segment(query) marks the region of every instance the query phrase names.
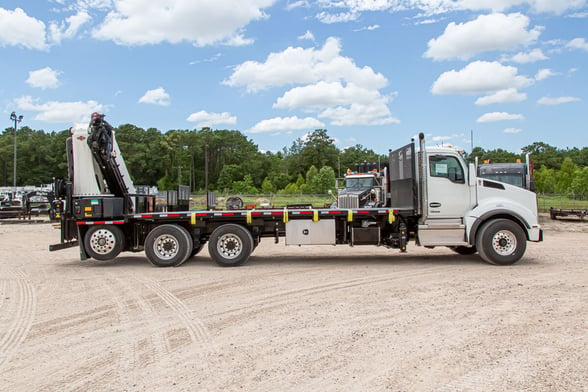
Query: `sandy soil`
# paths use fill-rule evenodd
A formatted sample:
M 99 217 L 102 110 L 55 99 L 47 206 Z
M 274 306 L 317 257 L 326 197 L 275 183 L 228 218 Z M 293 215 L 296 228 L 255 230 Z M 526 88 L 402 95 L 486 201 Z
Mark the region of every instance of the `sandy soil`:
M 526 256 L 514 266 L 498 267 L 485 264 L 476 256 L 459 256 L 442 247 L 432 250 L 410 246 L 407 254 L 377 247 L 287 247 L 265 239 L 245 267 L 227 269 L 216 266 L 205 252 L 178 268 L 153 268 L 142 254 L 125 254 L 113 262 L 79 261 L 77 248 L 50 253 L 46 246 L 58 242 L 59 234 L 50 224 L 0 225 L 0 391 L 508 391 L 588 391 L 588 222 L 545 221 L 546 237 L 544 243 L 529 243 Z

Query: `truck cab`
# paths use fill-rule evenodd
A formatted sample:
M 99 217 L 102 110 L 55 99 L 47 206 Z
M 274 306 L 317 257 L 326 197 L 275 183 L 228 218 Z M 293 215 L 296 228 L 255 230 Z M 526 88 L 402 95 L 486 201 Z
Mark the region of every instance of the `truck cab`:
M 373 208 L 385 206 L 387 201 L 387 168 L 379 169 L 377 163 L 364 163 L 356 166 L 356 171 L 347 170 L 344 180 L 344 188 L 339 189 L 336 207 L 343 208 Z

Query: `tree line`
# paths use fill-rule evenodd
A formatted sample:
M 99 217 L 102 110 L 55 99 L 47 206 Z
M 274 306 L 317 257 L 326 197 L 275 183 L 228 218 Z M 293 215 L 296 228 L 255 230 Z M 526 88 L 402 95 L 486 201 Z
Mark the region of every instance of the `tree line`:
M 164 133 L 155 128 L 144 129 L 131 124 L 125 124 L 115 128 L 117 140 L 134 183 L 138 185 L 157 185 L 159 189 L 174 189 L 180 184 L 189 185 L 192 192 L 208 190 L 220 192 L 247 193 L 324 193 L 333 188 L 336 177 L 340 177 L 349 169 L 353 169 L 355 164 L 366 161 L 384 164 L 387 160 L 387 156 L 376 153 L 360 144 L 342 149 L 337 148 L 325 129 L 314 130 L 305 137 L 294 140 L 291 145 L 277 152 L 263 151 L 241 132 L 234 130 L 214 130 L 207 128 L 196 130 L 170 130 Z M 537 192 L 588 194 L 588 148 L 559 149 L 541 142 L 536 142 L 521 149 L 521 155 L 500 149 L 487 151 L 477 146 L 465 158 L 471 162 L 477 157 L 480 161 L 489 160 L 496 163 L 523 160 L 526 153 L 531 153 Z M 53 178 L 63 178 L 67 176 L 65 141 L 69 135 L 69 130 L 47 132 L 23 126 L 17 130 L 17 186 L 50 184 Z M 8 127 L 0 136 L 0 185 L 12 186 L 13 163 L 14 129 Z

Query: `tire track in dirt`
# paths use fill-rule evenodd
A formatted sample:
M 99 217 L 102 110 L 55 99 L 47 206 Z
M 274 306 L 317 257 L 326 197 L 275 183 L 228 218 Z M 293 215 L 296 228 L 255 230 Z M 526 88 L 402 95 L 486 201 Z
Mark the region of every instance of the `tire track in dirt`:
M 10 273 L 3 272 L 2 289 L 0 293 L 4 299 L 1 304 L 0 309 L 3 316 L 0 316 L 0 320 L 6 319 L 0 326 L 0 369 L 7 363 L 27 336 L 31 328 L 35 315 L 37 299 L 35 289 L 23 272 L 18 271 Z
M 284 276 L 291 276 L 294 274 L 299 274 L 317 270 L 320 267 L 315 267 L 311 268 L 303 268 L 294 270 L 265 273 L 263 275 L 247 276 L 243 276 L 236 279 L 231 279 L 228 281 L 225 279 L 201 284 L 191 285 L 188 287 L 181 289 L 175 291 L 175 295 L 178 299 L 183 300 L 203 295 L 210 295 L 210 293 L 233 288 L 240 288 L 245 286 L 249 286 L 258 282 L 265 282 L 268 278 L 272 278 Z
M 126 285 L 120 284 L 120 278 L 114 277 L 105 277 L 104 282 L 116 307 L 120 330 L 130 329 L 133 323 L 130 310 L 133 311 L 138 307 L 134 304 L 122 299 L 127 297 L 125 291 Z M 138 360 L 133 339 L 130 337 L 124 340 L 124 343 L 117 348 L 120 355 L 118 359 L 118 378 L 120 386 L 126 383 L 121 380 L 128 379 L 126 385 L 136 385 L 138 380 L 137 369 Z
M 108 321 L 116 317 L 116 313 L 109 304 L 61 317 L 54 318 L 50 320 L 34 323 L 29 334 L 29 338 L 41 338 L 47 335 L 58 335 L 58 337 L 76 336 L 84 331 L 92 331 L 108 324 Z M 80 327 L 85 328 L 80 331 Z
M 344 290 L 361 286 L 379 284 L 418 277 L 425 277 L 436 274 L 440 271 L 446 270 L 446 266 L 432 266 L 427 268 L 409 272 L 402 271 L 398 271 L 377 276 L 371 275 L 363 277 L 319 284 L 303 288 L 290 290 L 282 290 L 278 292 L 260 297 L 251 303 L 221 312 L 214 313 L 208 316 L 212 319 L 209 323 L 210 327 L 219 328 L 263 312 L 273 309 L 282 308 L 293 303 L 297 303 L 303 298 L 310 297 L 335 291 Z M 255 286 L 251 289 L 255 290 Z
M 442 392 L 465 391 L 475 391 L 490 390 L 487 386 L 492 385 L 492 390 L 496 391 L 501 390 L 508 390 L 518 384 L 524 384 L 534 375 L 534 361 L 531 360 L 529 353 L 517 353 L 501 358 L 494 362 L 491 367 L 478 368 L 467 372 L 462 376 L 452 381 L 441 386 L 432 386 L 437 391 Z M 516 373 L 511 369 L 517 369 Z
M 173 350 L 178 343 L 178 339 L 181 346 L 184 342 L 191 345 L 196 344 L 201 346 L 203 355 L 209 355 L 217 351 L 212 344 L 211 336 L 207 326 L 199 319 L 193 316 L 192 311 L 178 298 L 172 293 L 163 287 L 158 282 L 151 280 L 142 280 L 142 284 L 161 299 L 181 324 L 181 328 L 172 330 L 168 337 L 172 337 L 171 342 L 168 338 L 168 343 L 176 342 L 169 347 Z M 183 337 L 182 328 L 188 333 L 189 341 Z
M 85 392 L 95 390 L 107 390 L 105 387 L 113 383 L 112 364 L 119 360 L 117 354 L 113 352 L 106 352 L 84 361 L 81 365 L 76 366 L 74 370 L 60 377 L 52 376 L 51 379 L 56 381 L 40 386 L 37 390 L 39 392 L 52 392 L 56 391 L 65 392 Z M 109 390 L 118 390 L 114 388 Z M 122 388 L 119 390 L 126 390 Z

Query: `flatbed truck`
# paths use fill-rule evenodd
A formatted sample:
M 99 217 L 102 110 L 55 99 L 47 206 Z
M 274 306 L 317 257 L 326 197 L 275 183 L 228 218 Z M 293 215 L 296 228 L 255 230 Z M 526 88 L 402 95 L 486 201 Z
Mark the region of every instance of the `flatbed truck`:
M 542 241 L 543 233 L 538 222 L 536 195 L 526 190 L 503 183 L 477 177 L 475 164 L 467 165 L 457 149 L 436 147 L 425 148 L 424 134 L 420 134 L 417 149 L 414 141 L 389 153 L 383 201 L 376 207 L 360 206 L 359 195 L 346 194 L 345 207 L 317 208 L 302 206 L 279 208 L 179 210 L 156 211 L 154 197 L 136 192 L 116 140 L 114 128 L 100 114 L 94 113 L 88 128 L 73 128 L 66 144 L 68 163 L 68 178 L 54 181 L 55 198 L 53 209 L 60 220 L 61 242 L 49 247 L 50 252 L 79 245 L 81 259 L 112 260 L 122 252 L 144 252 L 151 263 L 159 267 L 179 266 L 208 244 L 209 255 L 221 266 L 236 266 L 244 264 L 262 239 L 273 238 L 276 243 L 284 237 L 286 245 L 311 245 L 384 246 L 406 252 L 409 240 L 425 247 L 445 246 L 463 255 L 478 253 L 484 261 L 497 265 L 512 265 L 524 255 L 527 241 Z

